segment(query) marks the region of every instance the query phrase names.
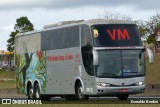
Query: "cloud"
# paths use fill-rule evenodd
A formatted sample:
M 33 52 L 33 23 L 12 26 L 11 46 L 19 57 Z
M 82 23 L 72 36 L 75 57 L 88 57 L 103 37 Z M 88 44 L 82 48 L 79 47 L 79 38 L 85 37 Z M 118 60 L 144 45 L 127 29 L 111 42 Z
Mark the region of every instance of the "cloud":
M 13 25 L 6 25 L 8 26 L 4 26 L 0 28 L 1 30 L 12 31 L 13 29 Z
M 94 8 L 95 7 L 81 7 L 83 8 L 69 9 L 57 10 L 39 9 L 33 9 L 32 11 L 26 10 L 18 10 L 10 11 L 4 12 L 6 11 L 0 11 L 1 16 L 0 19 L 1 19 L 0 22 L 0 50 L 2 49 L 6 50 L 7 41 L 9 38 L 10 32 L 14 31 L 14 26 L 16 22 L 16 19 L 22 16 L 27 16 L 29 20 L 33 23 L 35 30 L 39 30 L 43 28 L 44 25 L 51 24 L 66 20 L 87 20 L 93 18 L 98 18 L 98 15 L 105 9 L 101 8 L 97 8 L 95 11 Z M 89 13 L 91 14 L 88 14 Z
M 143 0 L 5 0 L 0 2 L 0 9 L 7 10 L 7 9 L 11 10 L 16 9 L 29 9 L 40 8 L 55 9 L 59 9 L 74 8 L 78 8 L 88 6 L 102 6 L 106 8 L 120 6 L 134 6 L 139 9 L 159 9 L 159 5 L 160 1 L 158 0 L 147 0 L 147 2 Z

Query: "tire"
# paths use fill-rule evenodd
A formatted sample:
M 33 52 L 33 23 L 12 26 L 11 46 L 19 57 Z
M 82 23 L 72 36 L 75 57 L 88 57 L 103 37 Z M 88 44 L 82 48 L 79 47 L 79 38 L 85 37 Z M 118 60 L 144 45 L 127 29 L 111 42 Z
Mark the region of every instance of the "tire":
M 129 96 L 128 94 L 123 94 L 125 95 L 118 95 L 118 99 L 121 100 L 127 100 Z
M 88 100 L 89 97 L 84 95 L 84 91 L 81 83 L 78 83 L 77 87 L 76 88 L 76 98 L 79 100 Z
M 33 93 L 33 88 L 30 84 L 27 88 L 27 93 L 28 99 L 33 99 L 33 95 L 34 91 Z
M 39 85 L 37 83 L 34 87 L 34 99 L 38 100 L 41 99 L 40 90 Z

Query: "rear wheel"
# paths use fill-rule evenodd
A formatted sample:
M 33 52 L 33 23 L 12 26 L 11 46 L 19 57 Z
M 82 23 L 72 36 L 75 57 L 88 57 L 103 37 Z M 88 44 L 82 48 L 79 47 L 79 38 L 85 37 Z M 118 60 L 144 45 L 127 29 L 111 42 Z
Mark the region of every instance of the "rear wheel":
M 33 88 L 30 84 L 27 88 L 27 93 L 28 99 L 33 99 Z
M 118 99 L 121 100 L 127 100 L 129 96 L 128 94 L 123 94 L 125 95 L 118 95 Z
M 41 98 L 40 93 L 40 89 L 38 84 L 36 84 L 34 88 L 34 99 L 40 99 Z

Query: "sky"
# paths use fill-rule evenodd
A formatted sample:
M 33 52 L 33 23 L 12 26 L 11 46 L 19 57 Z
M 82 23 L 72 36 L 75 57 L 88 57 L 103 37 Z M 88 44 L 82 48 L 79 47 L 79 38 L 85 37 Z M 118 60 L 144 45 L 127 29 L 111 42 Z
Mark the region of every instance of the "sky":
M 24 16 L 28 17 L 28 18 L 34 26 L 34 29 L 37 30 L 43 29 L 44 24 L 45 25 L 52 24 L 63 21 L 74 20 L 86 20 L 102 18 L 106 15 L 106 12 L 117 13 L 118 13 L 125 16 L 132 17 L 133 20 L 149 20 L 150 17 L 156 14 L 157 10 L 158 12 L 160 8 L 160 1 L 158 0 L 1 0 L 0 3 L 0 50 L 7 50 L 7 41 L 11 32 L 14 31 L 14 26 L 16 22 L 16 19 L 21 17 Z

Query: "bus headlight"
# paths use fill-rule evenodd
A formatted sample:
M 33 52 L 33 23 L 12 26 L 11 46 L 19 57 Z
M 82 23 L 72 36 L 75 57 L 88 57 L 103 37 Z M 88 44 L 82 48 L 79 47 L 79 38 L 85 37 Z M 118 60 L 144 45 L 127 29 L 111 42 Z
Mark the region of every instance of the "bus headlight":
M 111 85 L 109 83 L 99 82 L 96 84 L 99 86 L 105 87 L 109 87 Z
M 134 84 L 138 85 L 144 85 L 146 83 L 143 81 L 141 81 Z

